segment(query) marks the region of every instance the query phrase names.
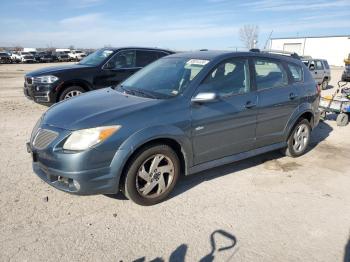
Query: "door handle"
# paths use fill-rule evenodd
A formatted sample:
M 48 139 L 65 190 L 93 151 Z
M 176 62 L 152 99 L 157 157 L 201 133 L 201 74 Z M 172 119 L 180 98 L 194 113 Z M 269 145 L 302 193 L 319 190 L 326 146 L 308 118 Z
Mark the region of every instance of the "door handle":
M 251 102 L 252 101 L 248 101 L 247 103 L 246 101 L 245 108 L 250 109 L 256 106 L 256 104 Z
M 298 95 L 294 94 L 295 93 L 290 93 L 289 96 L 290 101 L 291 100 L 295 99 Z

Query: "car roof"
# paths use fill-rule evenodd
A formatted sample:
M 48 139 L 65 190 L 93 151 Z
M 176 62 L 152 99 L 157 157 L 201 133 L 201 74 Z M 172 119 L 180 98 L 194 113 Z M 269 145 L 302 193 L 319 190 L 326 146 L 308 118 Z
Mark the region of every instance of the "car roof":
M 238 57 L 243 56 L 250 57 L 254 57 L 271 58 L 283 60 L 293 62 L 301 62 L 300 60 L 290 56 L 271 53 L 265 52 L 251 52 L 253 51 L 245 52 L 240 51 L 218 50 L 198 50 L 200 51 L 196 51 L 184 52 L 176 53 L 167 57 L 177 57 L 181 58 L 198 59 L 211 60 L 228 57 L 234 57 L 234 56 Z
M 125 47 L 105 47 L 101 49 L 106 49 L 115 51 L 124 50 L 133 49 L 148 50 L 157 51 L 161 51 L 169 53 L 175 53 L 175 52 L 171 50 L 158 48 L 148 47 L 129 46 Z

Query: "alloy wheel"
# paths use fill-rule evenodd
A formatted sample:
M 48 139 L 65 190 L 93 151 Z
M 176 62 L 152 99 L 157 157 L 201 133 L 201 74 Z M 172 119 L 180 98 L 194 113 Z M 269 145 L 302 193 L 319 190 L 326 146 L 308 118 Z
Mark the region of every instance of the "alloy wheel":
M 308 126 L 304 124 L 302 124 L 298 126 L 294 134 L 293 139 L 293 149 L 297 152 L 302 152 L 305 148 L 307 146 L 310 134 Z
M 137 173 L 136 180 L 136 188 L 139 194 L 147 198 L 153 198 L 158 197 L 168 190 L 174 178 L 174 164 L 169 157 L 162 154 L 157 154 L 150 157 L 143 162 L 139 168 Z

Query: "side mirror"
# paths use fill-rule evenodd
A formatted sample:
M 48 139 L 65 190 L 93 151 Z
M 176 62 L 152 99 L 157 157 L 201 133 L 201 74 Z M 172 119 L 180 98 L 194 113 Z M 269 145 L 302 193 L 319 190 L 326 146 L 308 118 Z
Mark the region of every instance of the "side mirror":
M 313 64 L 312 63 L 309 67 L 310 72 L 311 71 L 314 71 L 315 69 L 315 65 Z
M 194 97 L 191 100 L 192 103 L 204 103 L 213 102 L 217 100 L 218 98 L 217 94 L 210 92 L 202 92 L 204 93 L 199 93 Z

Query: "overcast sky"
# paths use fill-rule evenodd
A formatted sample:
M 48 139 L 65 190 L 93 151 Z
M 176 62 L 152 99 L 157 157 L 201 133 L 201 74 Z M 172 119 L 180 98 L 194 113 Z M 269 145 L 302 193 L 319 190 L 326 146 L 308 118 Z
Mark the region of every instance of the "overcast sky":
M 297 36 L 338 35 L 350 34 L 350 0 L 315 0 L 311 1 L 303 0 L 261 0 L 245 1 L 223 0 L 128 0 L 119 1 L 115 0 L 61 0 L 57 1 L 33 0 L 0 0 L 0 6 L 1 13 L 0 20 L 0 46 L 46 47 L 50 46 L 59 47 L 66 47 L 73 45 L 77 48 L 98 48 L 106 45 L 117 46 L 131 45 L 180 49 L 194 49 L 203 48 L 218 49 L 238 47 L 242 47 L 239 37 L 239 28 L 245 24 L 256 24 L 260 27 L 259 46 L 263 47 L 273 29 L 272 37 Z

